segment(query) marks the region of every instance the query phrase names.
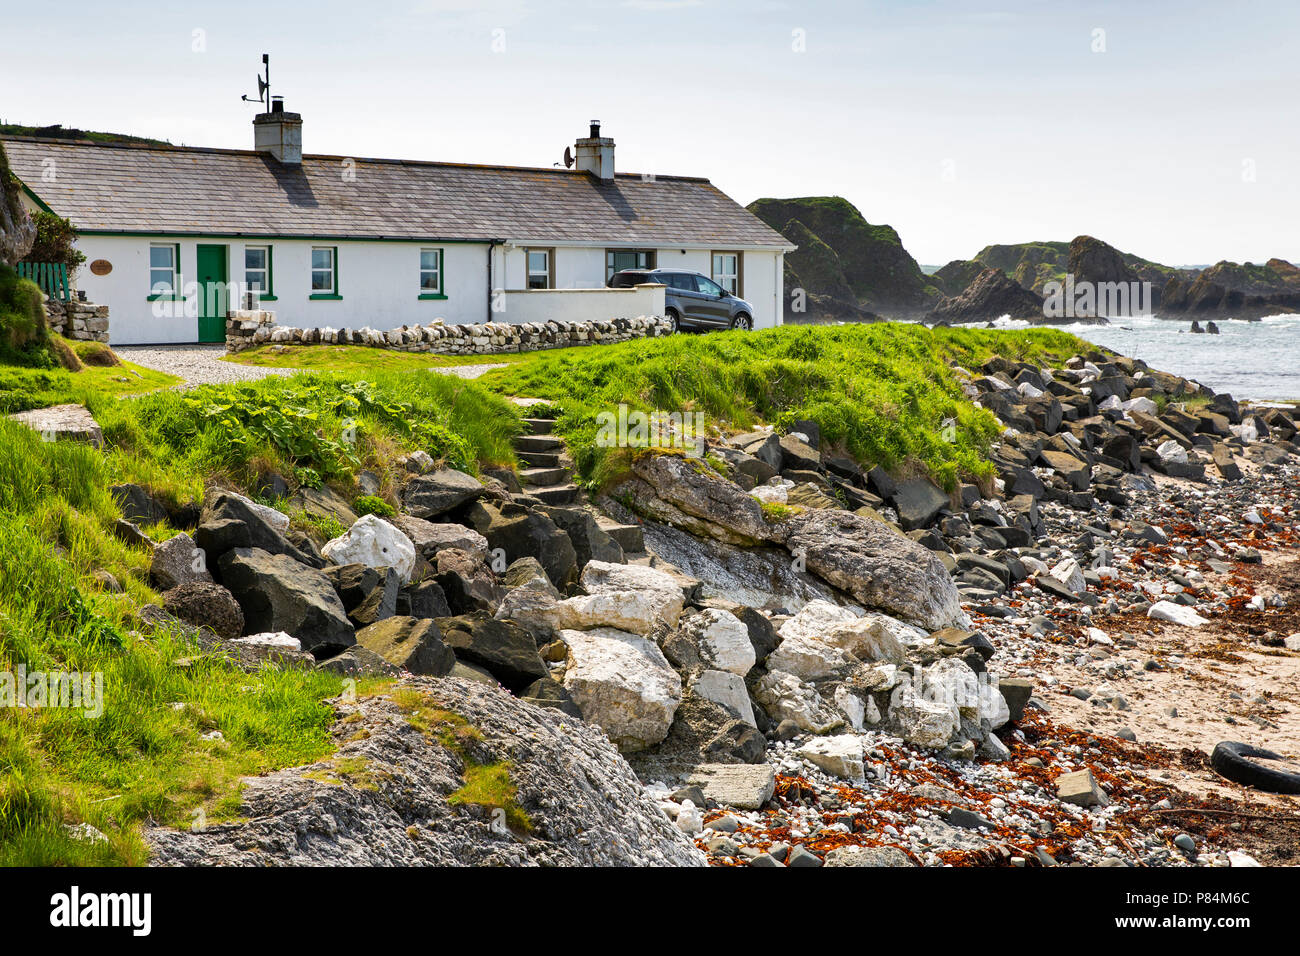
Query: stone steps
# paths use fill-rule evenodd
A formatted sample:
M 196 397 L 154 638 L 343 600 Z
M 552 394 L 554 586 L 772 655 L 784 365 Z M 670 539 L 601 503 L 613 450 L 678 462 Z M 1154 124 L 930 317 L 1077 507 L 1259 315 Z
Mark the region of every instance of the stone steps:
M 528 494 L 540 500 L 546 504 L 560 506 L 574 504 L 580 501 L 581 491 L 576 484 L 570 483 L 566 484 L 543 487 L 533 487 L 526 490 Z
M 514 441 L 514 447 L 517 452 L 551 453 L 561 453 L 564 448 L 563 442 L 560 438 L 548 435 L 520 435 Z
M 554 452 L 517 452 L 517 457 L 523 462 L 530 466 L 537 468 L 553 468 L 562 466 L 562 454 Z
M 519 478 L 525 494 L 550 505 L 561 506 L 578 503 L 582 498 L 581 490 L 572 481 L 573 470 L 562 439 L 552 434 L 555 421 L 549 418 L 528 418 L 523 420 L 530 433 L 518 436 L 514 442 L 514 447 L 521 462 L 526 466 L 519 471 Z
M 555 419 L 531 418 L 526 418 L 522 420 L 529 430 L 530 435 L 548 435 L 552 433 L 555 422 Z
M 564 484 L 571 478 L 571 469 L 566 466 L 558 466 L 554 467 L 538 467 L 523 469 L 519 472 L 519 477 L 522 484 L 526 486 L 549 487 Z

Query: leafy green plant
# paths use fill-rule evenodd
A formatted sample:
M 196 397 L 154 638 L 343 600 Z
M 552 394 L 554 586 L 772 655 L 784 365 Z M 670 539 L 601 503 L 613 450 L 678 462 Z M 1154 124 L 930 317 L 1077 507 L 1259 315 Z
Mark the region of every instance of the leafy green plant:
M 396 512 L 392 505 L 380 497 L 369 495 L 365 495 L 357 498 L 354 504 L 354 511 L 360 516 L 372 514 L 383 518 L 392 518 Z
M 86 260 L 85 254 L 75 247 L 76 235 L 70 220 L 42 210 L 32 214 L 32 219 L 36 226 L 36 237 L 32 248 L 23 261 L 31 263 L 52 263 L 66 265 L 69 279 L 73 278 L 77 270 Z

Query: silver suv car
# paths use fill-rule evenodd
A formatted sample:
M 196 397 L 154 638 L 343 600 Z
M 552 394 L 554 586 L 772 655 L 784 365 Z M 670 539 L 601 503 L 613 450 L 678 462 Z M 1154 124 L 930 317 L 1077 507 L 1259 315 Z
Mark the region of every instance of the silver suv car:
M 712 279 L 697 273 L 663 269 L 630 269 L 615 273 L 608 282 L 610 288 L 628 288 L 641 283 L 657 283 L 666 286 L 665 299 L 665 313 L 676 331 L 680 329 L 709 329 L 726 328 L 740 330 L 753 329 L 753 308 L 748 302 L 726 291 Z

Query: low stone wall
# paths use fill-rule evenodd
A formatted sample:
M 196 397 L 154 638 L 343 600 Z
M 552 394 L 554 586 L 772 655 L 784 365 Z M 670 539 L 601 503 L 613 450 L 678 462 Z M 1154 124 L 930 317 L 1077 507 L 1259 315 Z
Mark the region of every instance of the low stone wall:
M 47 317 L 47 323 L 50 330 L 69 339 L 107 343 L 109 339 L 109 306 L 84 302 L 50 299 L 45 302 Z
M 663 336 L 670 333 L 671 326 L 664 317 L 650 316 L 579 322 L 551 321 L 536 323 L 492 323 L 457 325 L 438 323 L 411 326 L 385 331 L 368 328 L 352 329 L 276 327 L 273 312 L 255 311 L 230 312 L 227 322 L 226 346 L 229 353 L 264 344 L 345 344 L 412 352 L 486 355 L 598 344 L 610 344 L 638 338 Z

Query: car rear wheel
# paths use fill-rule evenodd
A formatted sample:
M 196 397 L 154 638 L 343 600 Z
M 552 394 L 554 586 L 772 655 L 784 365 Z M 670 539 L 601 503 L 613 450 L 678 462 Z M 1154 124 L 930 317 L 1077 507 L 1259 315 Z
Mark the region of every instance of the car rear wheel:
M 739 313 L 732 319 L 731 328 L 734 330 L 746 331 L 752 329 L 752 318 L 747 314 L 743 313 Z
M 665 316 L 669 324 L 669 333 L 676 333 L 680 331 L 680 315 L 674 310 L 670 309 L 666 311 Z

